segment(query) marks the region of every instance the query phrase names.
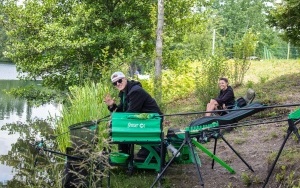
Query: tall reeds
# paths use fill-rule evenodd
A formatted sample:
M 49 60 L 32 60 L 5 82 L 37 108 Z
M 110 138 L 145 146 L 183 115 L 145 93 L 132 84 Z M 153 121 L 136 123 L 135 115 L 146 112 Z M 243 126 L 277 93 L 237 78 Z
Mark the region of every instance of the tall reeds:
M 98 83 L 99 84 L 92 83 L 88 83 L 81 87 L 74 87 L 70 88 L 70 92 L 68 100 L 68 104 L 64 104 L 61 114 L 62 114 L 62 118 L 58 120 L 57 124 L 56 133 L 58 135 L 57 139 L 60 151 L 65 152 L 67 147 L 71 146 L 69 130 L 69 126 L 80 122 L 97 120 L 106 116 L 109 115 L 109 112 L 106 105 L 103 101 L 104 96 L 108 93 L 110 93 L 111 89 L 108 84 Z M 101 145 L 107 138 L 107 122 L 100 122 L 98 129 L 100 135 L 97 142 Z
M 103 118 L 108 116 L 109 112 L 105 103 L 103 102 L 104 96 L 108 94 L 112 89 L 109 84 L 101 82 L 97 84 L 93 83 L 88 83 L 83 86 L 70 88 L 70 92 L 67 104 L 64 104 L 61 114 L 62 118 L 58 120 L 56 130 L 58 146 L 59 150 L 68 154 L 82 157 L 82 160 L 67 160 L 63 176 L 62 178 L 65 180 L 64 185 L 76 187 L 98 187 L 106 173 L 104 172 L 109 168 L 107 150 L 109 148 L 108 139 L 108 132 L 109 128 L 108 126 L 109 118 Z M 69 147 L 72 149 L 70 153 Z

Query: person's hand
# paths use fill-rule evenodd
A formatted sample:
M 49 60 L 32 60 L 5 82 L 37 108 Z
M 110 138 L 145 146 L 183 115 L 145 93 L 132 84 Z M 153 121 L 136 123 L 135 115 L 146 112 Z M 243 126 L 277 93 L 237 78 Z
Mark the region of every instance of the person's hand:
M 107 94 L 104 99 L 104 101 L 106 104 L 107 105 L 110 107 L 112 107 L 115 102 L 113 98 L 111 98 L 110 94 Z
M 210 103 L 214 104 L 218 104 L 218 103 L 215 99 L 211 99 L 210 102 Z
M 227 109 L 226 105 L 224 103 L 222 107 L 224 108 L 222 109 Z

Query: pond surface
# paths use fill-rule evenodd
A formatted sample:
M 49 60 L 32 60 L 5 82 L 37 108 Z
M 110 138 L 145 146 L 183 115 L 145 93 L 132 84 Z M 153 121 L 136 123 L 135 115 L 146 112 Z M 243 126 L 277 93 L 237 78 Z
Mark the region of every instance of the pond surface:
M 59 116 L 59 105 L 53 104 L 49 104 L 37 107 L 33 107 L 29 105 L 23 99 L 17 99 L 9 95 L 4 91 L 29 84 L 28 82 L 22 81 L 17 78 L 18 74 L 16 70 L 16 66 L 14 64 L 2 63 L 0 61 L 0 185 L 9 180 L 15 179 L 21 164 L 21 157 L 16 155 L 22 155 L 28 152 L 19 152 L 23 150 L 28 150 L 28 141 L 40 137 L 42 132 L 46 132 L 51 131 L 51 125 L 43 122 L 42 120 L 51 117 Z M 30 84 L 39 84 L 39 80 L 35 82 L 31 82 Z M 20 159 L 19 161 L 16 158 Z

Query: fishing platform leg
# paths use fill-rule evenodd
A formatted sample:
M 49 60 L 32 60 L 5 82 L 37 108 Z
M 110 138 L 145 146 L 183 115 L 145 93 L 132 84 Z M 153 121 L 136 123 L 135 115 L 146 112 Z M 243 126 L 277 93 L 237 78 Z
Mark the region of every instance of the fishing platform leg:
M 254 171 L 252 168 L 240 155 L 227 141 L 221 133 L 218 135 L 230 148 L 243 162 L 253 173 Z
M 273 171 L 278 160 L 285 145 L 288 139 L 292 132 L 295 132 L 293 133 L 297 136 L 298 140 L 299 143 L 300 139 L 300 136 L 298 130 L 298 129 L 295 125 L 300 122 L 300 120 L 298 120 L 295 122 L 294 122 L 290 119 L 288 119 L 288 121 L 289 127 L 287 131 L 287 135 L 286 135 L 284 140 L 282 144 L 274 161 L 271 168 L 265 181 L 264 182 L 263 188 L 265 188 Z
M 173 161 L 179 152 L 180 152 L 184 145 L 188 145 L 190 150 L 193 154 L 193 159 L 194 159 L 198 174 L 199 178 L 200 185 L 203 187 L 204 187 L 204 183 L 202 178 L 199 166 L 197 162 L 197 161 L 192 144 L 193 141 L 191 139 L 188 131 L 185 132 L 185 137 L 181 145 L 180 146 L 177 151 L 170 160 L 157 177 L 153 183 L 150 188 L 153 188 L 155 184 L 159 181 L 167 169 Z
M 214 140 L 215 140 L 214 147 L 213 154 L 216 155 L 216 151 L 217 141 L 217 137 L 215 137 Z M 215 161 L 213 157 L 212 164 L 212 170 L 214 167 L 214 161 Z
M 195 146 L 206 154 L 210 157 L 217 162 L 226 169 L 232 174 L 236 173 L 235 172 L 227 163 L 222 160 L 212 153 L 206 148 L 201 144 L 195 140 L 192 140 L 192 142 Z

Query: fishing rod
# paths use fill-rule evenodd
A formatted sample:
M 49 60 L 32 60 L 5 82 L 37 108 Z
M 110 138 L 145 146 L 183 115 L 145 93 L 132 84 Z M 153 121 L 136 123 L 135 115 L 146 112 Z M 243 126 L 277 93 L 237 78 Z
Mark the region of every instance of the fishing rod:
M 283 119 L 279 120 L 276 120 L 260 122 L 247 121 L 246 124 L 244 121 L 244 124 L 238 123 L 227 124 L 221 125 L 216 124 L 215 126 L 210 127 L 206 125 L 194 126 L 189 126 L 184 130 L 180 130 L 174 134 L 182 134 L 187 131 L 191 132 L 190 133 L 190 136 L 193 137 L 197 138 L 197 140 L 203 143 L 208 142 L 210 138 L 215 137 L 221 134 L 220 131 L 221 130 L 228 128 L 248 127 L 249 126 L 265 124 L 275 123 L 288 121 L 288 119 Z
M 236 109 L 227 109 L 221 110 L 205 111 L 194 112 L 180 113 L 171 114 L 155 115 L 155 117 L 173 116 L 186 115 L 192 115 L 208 113 L 226 112 L 238 111 L 247 110 L 264 109 L 274 108 L 287 107 L 300 106 L 300 103 L 295 103 L 297 104 L 292 104 L 276 105 L 272 105 L 268 106 L 264 105 L 260 107 L 250 107 L 244 108 L 244 107 Z
M 275 123 L 287 121 L 289 119 L 281 119 L 283 120 L 270 121 L 262 122 L 243 124 L 239 123 L 227 124 L 221 125 L 218 127 L 210 128 L 206 130 L 212 131 L 221 129 L 232 128 L 248 126 L 257 125 L 266 124 Z
M 36 148 L 34 149 L 37 149 L 39 154 L 42 154 L 43 150 L 44 151 L 56 154 L 63 156 L 68 157 L 72 159 L 76 159 L 81 160 L 85 159 L 83 157 L 75 156 L 71 155 L 56 151 L 48 149 L 45 146 L 43 138 L 41 141 L 37 141 L 33 146 Z M 36 165 L 37 160 L 36 158 L 34 166 Z

